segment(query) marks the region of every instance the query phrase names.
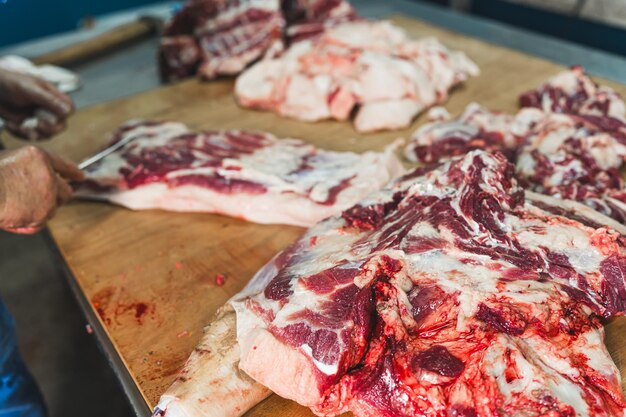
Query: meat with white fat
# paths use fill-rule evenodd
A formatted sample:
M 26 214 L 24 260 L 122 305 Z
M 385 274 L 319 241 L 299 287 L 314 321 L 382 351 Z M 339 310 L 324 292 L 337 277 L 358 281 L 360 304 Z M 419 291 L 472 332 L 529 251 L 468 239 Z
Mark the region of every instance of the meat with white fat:
M 126 124 L 114 135 L 114 142 L 130 136 L 135 137 L 131 142 L 86 170 L 87 179 L 77 190 L 77 197 L 105 200 L 133 209 L 156 209 L 219 213 L 259 223 L 273 223 L 309 226 L 350 206 L 368 194 L 381 188 L 393 178 L 403 173 L 404 169 L 395 154 L 396 144 L 389 145 L 383 152 L 366 152 L 362 154 L 322 150 L 297 139 L 279 139 L 271 134 L 237 130 L 192 132 L 183 123 L 135 121 Z
M 620 375 L 604 346 L 601 320 L 626 312 L 626 227 L 580 204 L 523 191 L 512 176 L 513 168 L 502 155 L 473 151 L 446 164 L 417 169 L 338 216 L 320 222 L 257 273 L 244 290 L 230 301 L 238 315 L 226 325 L 236 327 L 239 358 L 228 357 L 230 362 L 246 373 L 231 372 L 229 385 L 251 377 L 278 394 L 310 407 L 316 414 L 329 416 L 351 411 L 356 417 L 427 416 L 543 416 L 548 415 L 623 416 L 626 406 L 620 385 Z M 197 390 L 198 397 L 210 398 L 218 387 L 195 379 L 185 380 L 167 393 Z M 181 400 L 177 413 L 165 413 L 171 417 L 194 415 L 192 404 Z M 209 376 L 212 364 L 209 360 L 192 363 Z M 249 408 L 255 401 L 253 395 L 238 399 Z M 208 413 L 213 417 L 241 414 Z
M 338 216 L 316 225 L 281 255 L 279 264 L 260 273 L 250 284 L 257 288 L 234 299 L 241 356 L 240 366 L 248 375 L 278 394 L 311 408 L 316 414 L 329 416 L 351 411 L 356 417 L 425 415 L 438 416 L 451 412 L 461 416 L 527 415 L 623 416 L 626 405 L 620 386 L 620 376 L 603 343 L 601 319 L 623 314 L 626 309 L 626 254 L 623 234 L 587 218 L 585 209 L 569 210 L 553 199 L 535 204 L 514 181 L 513 168 L 501 154 L 473 151 L 444 165 L 419 169 Z M 276 356 L 282 357 L 280 370 L 273 366 Z

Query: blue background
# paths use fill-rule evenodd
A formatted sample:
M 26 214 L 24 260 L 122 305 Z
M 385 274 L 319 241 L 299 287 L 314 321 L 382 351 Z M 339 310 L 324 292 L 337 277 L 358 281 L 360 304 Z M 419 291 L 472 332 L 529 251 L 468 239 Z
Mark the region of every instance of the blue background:
M 80 21 L 87 16 L 95 16 L 119 10 L 157 2 L 152 0 L 31 0 L 0 0 L 0 47 L 15 43 L 55 33 L 68 31 L 79 27 Z

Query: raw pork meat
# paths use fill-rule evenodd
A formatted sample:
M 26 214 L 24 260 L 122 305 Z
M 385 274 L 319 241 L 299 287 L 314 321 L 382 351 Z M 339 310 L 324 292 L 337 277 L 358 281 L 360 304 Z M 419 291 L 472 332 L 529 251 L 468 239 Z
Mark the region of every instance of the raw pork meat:
M 252 62 L 266 54 L 273 55 L 283 50 L 285 38 L 290 43 L 299 39 L 315 36 L 326 28 L 342 22 L 357 18 L 354 9 L 345 0 L 190 0 L 166 27 L 159 51 L 159 65 L 162 78 L 168 81 L 173 81 L 197 74 L 208 80 L 217 76 L 237 74 Z
M 493 113 L 476 103 L 471 103 L 457 119 L 450 119 L 446 111 L 441 117 L 442 111 L 439 107 L 432 109 L 429 117 L 436 120 L 417 129 L 404 151 L 408 160 L 425 163 L 434 163 L 444 161 L 451 157 L 465 154 L 472 150 L 479 149 L 490 151 L 501 151 L 511 158 L 520 144 L 518 135 L 513 134 L 511 127 L 514 123 L 516 117 L 503 113 Z
M 626 112 L 626 107 L 620 96 L 612 89 L 606 86 L 598 86 L 585 72 L 581 66 L 573 66 L 570 70 L 559 73 L 536 90 L 530 91 L 522 95 L 519 100 L 521 107 L 536 107 L 542 109 L 546 112 L 565 113 L 598 116 L 608 116 L 625 118 Z
M 603 330 L 599 318 L 609 318 L 626 310 L 626 254 L 622 234 L 605 227 L 596 228 L 544 211 L 527 200 L 512 175 L 513 168 L 502 155 L 475 151 L 441 166 L 416 171 L 343 213 L 314 227 L 253 279 L 250 289 L 234 301 L 241 358 L 240 366 L 248 375 L 281 396 L 295 400 L 323 416 L 352 411 L 355 416 L 477 416 L 514 415 L 623 416 L 626 405 L 620 386 L 620 375 L 603 345 Z
M 209 79 L 225 74 L 237 74 L 251 62 L 259 58 L 271 48 L 282 49 L 282 33 L 285 23 L 280 10 L 280 0 L 190 0 L 172 20 L 165 29 L 159 52 L 159 63 L 162 79 L 172 81 L 199 73 L 202 77 Z
M 276 223 L 309 226 L 350 206 L 368 194 L 381 188 L 393 178 L 403 173 L 403 168 L 394 153 L 396 145 L 391 145 L 383 152 L 368 152 L 361 154 L 320 150 L 297 139 L 279 139 L 269 134 L 234 130 L 193 133 L 182 123 L 136 121 L 128 123 L 117 132 L 114 141 L 130 136 L 137 137 L 127 145 L 86 170 L 87 181 L 76 191 L 79 197 L 103 199 L 134 209 L 146 209 L 157 208 L 176 211 L 192 211 L 220 213 L 260 223 Z
M 212 323 L 205 328 L 204 335 L 201 342 L 195 349 L 174 382 L 162 396 L 154 412 L 154 416 L 177 417 L 239 417 L 272 393 L 267 388 L 257 383 L 237 368 L 240 354 L 236 338 L 236 317 L 232 306 L 227 305 L 218 311 Z
M 626 309 L 626 273 L 625 228 L 585 206 L 523 191 L 513 177 L 513 167 L 502 154 L 475 151 L 441 165 L 418 169 L 337 216 L 319 223 L 257 273 L 248 286 L 230 302 L 236 310 L 237 343 L 227 351 L 241 353 L 231 364 L 276 393 L 311 408 L 317 415 L 330 416 L 350 411 L 357 417 L 439 416 L 623 416 L 626 405 L 620 386 L 620 376 L 605 347 L 601 320 L 623 314 Z M 190 416 L 194 405 L 211 399 L 215 388 L 196 380 L 188 380 L 189 388 L 178 387 L 168 393 L 183 393 L 178 401 L 170 394 L 163 398 L 157 411 L 169 417 Z M 243 395 L 242 404 L 250 405 L 252 396 L 235 388 L 230 395 Z M 234 385 L 246 377 L 234 370 L 229 383 Z M 183 394 L 195 386 L 194 403 Z M 194 363 L 207 374 L 211 363 Z M 230 415 L 209 412 L 210 417 Z
M 433 122 L 420 127 L 413 135 L 405 150 L 406 159 L 427 163 L 444 161 L 452 156 L 464 154 L 474 149 L 503 152 L 516 166 L 517 174 L 525 187 L 543 193 L 582 202 L 622 222 L 626 222 L 626 195 L 621 170 L 626 160 L 626 119 L 616 115 L 623 114 L 624 103 L 617 93 L 605 87 L 598 87 L 579 66 L 572 69 L 559 74 L 535 92 L 528 93 L 519 101 L 533 106 L 523 109 L 515 116 L 491 112 L 474 103 L 468 106 L 463 114 L 456 119 Z M 544 109 L 533 108 L 534 104 Z
M 239 76 L 236 83 L 235 92 L 241 106 L 275 111 L 281 115 L 307 121 L 314 121 L 326 119 L 347 120 L 355 107 L 359 107 L 354 126 L 361 132 L 407 127 L 419 112 L 446 99 L 449 89 L 466 79 L 468 75 L 476 75 L 479 69 L 463 53 L 450 51 L 433 38 L 411 40 L 401 29 L 386 21 L 371 22 L 357 21 L 342 24 L 327 30 L 317 39 L 298 42 L 278 57 L 261 60 Z
M 328 28 L 335 26 L 341 23 L 358 19 L 356 12 L 349 2 L 344 0 L 282 0 L 282 7 L 283 14 L 287 22 L 286 37 L 290 44 L 305 39 L 315 37 L 322 33 Z
M 532 124 L 517 157 L 516 170 L 519 177 L 524 180 L 529 188 L 542 193 L 582 202 L 626 224 L 626 195 L 623 177 L 620 171 L 626 160 L 626 122 L 622 119 L 599 116 L 571 115 L 548 113 L 533 109 L 524 109 L 518 116 L 518 120 L 524 119 Z

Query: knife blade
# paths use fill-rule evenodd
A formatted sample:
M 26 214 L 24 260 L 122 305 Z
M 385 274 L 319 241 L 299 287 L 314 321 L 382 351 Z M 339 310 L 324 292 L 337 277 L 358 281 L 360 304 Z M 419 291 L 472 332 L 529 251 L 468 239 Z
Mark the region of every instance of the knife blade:
M 78 164 L 79 169 L 83 170 L 95 163 L 101 160 L 107 156 L 120 149 L 135 139 L 141 136 L 139 135 L 130 135 L 125 137 L 119 141 L 104 149 L 92 156 L 84 160 Z

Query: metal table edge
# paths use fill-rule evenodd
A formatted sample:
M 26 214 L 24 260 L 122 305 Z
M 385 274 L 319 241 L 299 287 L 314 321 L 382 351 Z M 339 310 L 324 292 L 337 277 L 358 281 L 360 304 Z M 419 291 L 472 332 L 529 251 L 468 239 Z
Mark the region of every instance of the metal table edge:
M 77 280 L 59 249 L 49 229 L 47 227 L 42 234 L 45 242 L 62 273 L 68 283 L 73 294 L 93 331 L 97 345 L 106 358 L 110 365 L 130 403 L 135 414 L 139 417 L 151 416 L 152 412 L 145 399 L 113 344 L 92 306 L 90 301 L 86 297 Z

